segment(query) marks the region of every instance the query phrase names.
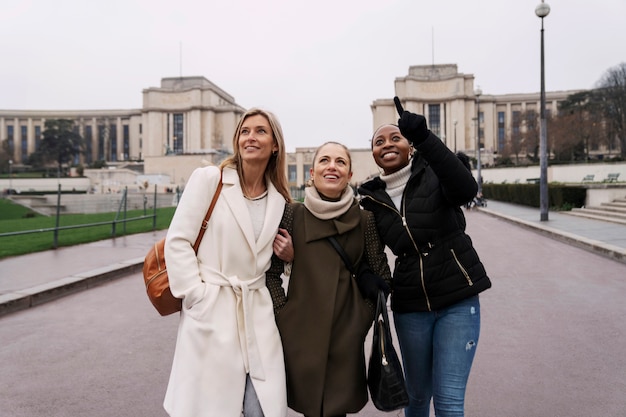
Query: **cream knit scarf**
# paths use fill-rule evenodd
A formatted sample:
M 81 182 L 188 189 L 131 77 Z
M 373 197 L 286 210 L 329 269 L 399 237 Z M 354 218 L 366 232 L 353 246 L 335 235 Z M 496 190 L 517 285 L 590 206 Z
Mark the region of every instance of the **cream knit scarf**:
M 330 201 L 324 200 L 314 186 L 305 187 L 305 194 L 304 205 L 314 216 L 322 220 L 326 220 L 338 217 L 347 211 L 352 206 L 354 199 L 354 194 L 352 188 L 348 185 L 338 201 Z

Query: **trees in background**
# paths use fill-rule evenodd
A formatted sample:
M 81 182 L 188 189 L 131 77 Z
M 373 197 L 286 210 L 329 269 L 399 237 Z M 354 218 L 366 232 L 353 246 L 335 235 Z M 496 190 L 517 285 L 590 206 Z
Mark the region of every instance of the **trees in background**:
M 591 151 L 598 150 L 601 146 L 606 149 L 608 158 L 618 156 L 626 160 L 626 63 L 622 63 L 606 71 L 594 89 L 579 92 L 568 96 L 566 100 L 559 103 L 557 111 L 547 116 L 548 148 L 552 160 L 560 162 L 589 161 L 591 157 Z M 520 164 L 519 154 L 525 155 L 525 161 L 538 162 L 539 126 L 539 114 L 531 109 L 523 112 L 513 111 L 511 125 L 504 154 L 515 155 L 515 163 Z
M 605 127 L 609 146 L 614 139 L 620 144 L 621 158 L 626 158 L 626 61 L 620 64 L 607 70 L 596 86 L 596 90 L 594 90 L 595 100 L 602 115 L 606 123 Z
M 37 164 L 51 162 L 57 163 L 57 171 L 59 176 L 62 169 L 63 164 L 71 163 L 83 151 L 84 143 L 84 139 L 74 130 L 74 121 L 65 119 L 51 119 L 45 121 L 45 128 L 42 134 L 43 137 L 39 147 L 33 155 L 33 162 Z

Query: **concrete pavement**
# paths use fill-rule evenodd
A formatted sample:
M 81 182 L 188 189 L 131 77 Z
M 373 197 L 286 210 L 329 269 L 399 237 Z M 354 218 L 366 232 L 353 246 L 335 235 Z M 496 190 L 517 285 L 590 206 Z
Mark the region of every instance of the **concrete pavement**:
M 127 236 L 4 259 L 0 260 L 0 316 L 41 304 L 141 270 L 145 255 L 153 243 L 165 236 L 166 230 Z M 515 205 L 490 200 L 487 207 L 478 209 L 486 213 L 565 242 L 621 262 L 626 263 L 626 226 L 602 221 L 582 218 L 556 212 L 550 212 L 548 221 L 540 221 L 539 209 Z

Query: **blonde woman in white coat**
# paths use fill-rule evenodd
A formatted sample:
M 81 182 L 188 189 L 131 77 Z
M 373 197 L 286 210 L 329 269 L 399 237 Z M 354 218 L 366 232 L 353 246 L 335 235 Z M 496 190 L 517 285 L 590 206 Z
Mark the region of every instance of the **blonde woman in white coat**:
M 292 201 L 287 186 L 285 148 L 282 130 L 276 117 L 270 112 L 255 108 L 248 111 L 242 116 L 233 138 L 234 155 L 224 161 L 220 167 L 197 168 L 190 177 L 168 231 L 165 248 L 171 292 L 183 302 L 173 363 L 164 403 L 165 409 L 171 417 L 228 417 L 251 416 L 281 417 L 287 415 L 285 370 L 280 336 L 275 323 L 272 300 L 265 284 L 265 271 L 269 268 L 274 247 L 292 246 L 277 232 L 286 203 Z M 220 179 L 221 168 L 223 186 L 196 257 L 192 246 Z

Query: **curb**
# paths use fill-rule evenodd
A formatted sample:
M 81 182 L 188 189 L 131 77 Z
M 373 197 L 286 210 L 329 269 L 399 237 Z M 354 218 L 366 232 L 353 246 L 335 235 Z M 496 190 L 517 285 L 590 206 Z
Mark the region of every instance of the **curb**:
M 49 302 L 71 294 L 95 287 L 102 284 L 142 270 L 143 267 L 144 257 L 124 261 L 107 266 L 76 274 L 51 282 L 26 289 L 0 295 L 0 317 Z
M 626 249 L 616 246 L 563 231 L 546 226 L 541 226 L 533 222 L 527 221 L 483 208 L 478 208 L 478 210 L 484 213 L 504 220 L 509 222 L 538 232 L 546 236 L 559 241 L 603 256 L 618 262 L 626 264 Z

